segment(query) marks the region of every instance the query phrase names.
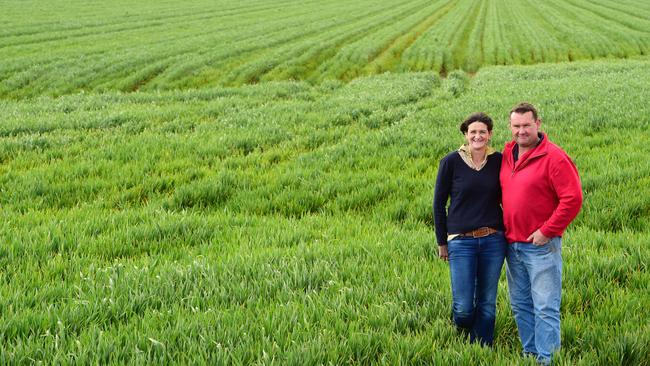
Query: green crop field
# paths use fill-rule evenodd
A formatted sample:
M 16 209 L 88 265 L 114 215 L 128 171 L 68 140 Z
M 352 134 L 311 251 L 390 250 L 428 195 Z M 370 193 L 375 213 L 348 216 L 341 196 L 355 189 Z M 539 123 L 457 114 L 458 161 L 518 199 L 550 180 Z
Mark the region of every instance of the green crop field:
M 559 365 L 650 365 L 650 146 L 646 145 L 650 122 L 650 3 L 643 0 L 588 0 L 322 1 L 26 1 L 7 0 L 0 9 L 0 364 L 194 364 L 533 365 L 521 357 L 516 328 L 509 306 L 505 277 L 499 286 L 495 348 L 480 348 L 458 335 L 449 319 L 451 296 L 447 264 L 437 259 L 431 205 L 438 160 L 463 142 L 457 126 L 469 112 L 485 111 L 496 119 L 494 145 L 500 149 L 509 138 L 507 112 L 522 99 L 538 105 L 544 122 L 541 128 L 573 157 L 581 174 L 585 199 L 582 211 L 566 233 L 563 245 L 562 349 L 556 358 Z
M 644 0 L 544 0 L 449 0 L 369 1 L 271 1 L 247 0 L 238 2 L 198 0 L 191 1 L 55 0 L 51 2 L 4 0 L 0 17 L 0 96 L 16 98 L 43 95 L 58 95 L 82 91 L 152 91 L 239 85 L 267 81 L 304 80 L 313 84 L 332 79 L 348 81 L 356 77 L 384 72 L 433 71 L 445 74 L 457 68 L 474 73 L 483 65 L 527 64 L 612 57 L 624 58 L 647 54 L 650 50 L 650 3 Z

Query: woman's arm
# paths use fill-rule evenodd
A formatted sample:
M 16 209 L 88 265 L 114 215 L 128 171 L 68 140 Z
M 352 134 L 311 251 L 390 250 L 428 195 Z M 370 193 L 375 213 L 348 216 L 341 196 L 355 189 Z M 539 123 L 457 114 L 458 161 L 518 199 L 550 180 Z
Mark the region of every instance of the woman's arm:
M 434 192 L 433 213 L 434 223 L 437 241 L 438 245 L 447 245 L 447 203 L 451 191 L 451 187 L 453 172 L 451 168 L 447 156 L 440 161 Z

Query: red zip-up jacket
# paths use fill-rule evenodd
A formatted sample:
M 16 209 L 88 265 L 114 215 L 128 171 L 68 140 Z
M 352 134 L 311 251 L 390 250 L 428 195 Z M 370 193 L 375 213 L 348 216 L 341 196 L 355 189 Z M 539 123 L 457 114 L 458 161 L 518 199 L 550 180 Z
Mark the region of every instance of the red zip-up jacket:
M 561 236 L 566 228 L 579 212 L 581 207 L 583 198 L 580 180 L 576 166 L 565 152 L 556 145 L 550 142 L 547 136 L 543 134 L 543 138 L 538 146 L 520 156 L 515 165 L 513 155 L 514 141 L 506 143 L 503 154 L 500 176 L 504 223 L 506 231 L 506 238 L 509 243 L 518 242 L 529 242 L 528 237 L 538 229 L 547 237 Z

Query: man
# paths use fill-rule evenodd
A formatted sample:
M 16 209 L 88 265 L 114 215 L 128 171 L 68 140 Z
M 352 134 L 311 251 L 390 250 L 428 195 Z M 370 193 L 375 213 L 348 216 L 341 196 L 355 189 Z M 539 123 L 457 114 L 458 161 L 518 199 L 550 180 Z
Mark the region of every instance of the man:
M 520 103 L 510 111 L 510 124 L 513 140 L 505 145 L 500 173 L 506 238 L 509 244 L 506 260 L 508 285 L 512 310 L 518 329 L 524 355 L 534 356 L 540 364 L 549 364 L 553 353 L 560 349 L 560 314 L 562 262 L 561 251 L 561 236 L 566 228 L 579 212 L 582 204 L 582 190 L 576 166 L 565 152 L 551 142 L 546 134 L 540 132 L 541 121 L 534 106 L 528 103 Z

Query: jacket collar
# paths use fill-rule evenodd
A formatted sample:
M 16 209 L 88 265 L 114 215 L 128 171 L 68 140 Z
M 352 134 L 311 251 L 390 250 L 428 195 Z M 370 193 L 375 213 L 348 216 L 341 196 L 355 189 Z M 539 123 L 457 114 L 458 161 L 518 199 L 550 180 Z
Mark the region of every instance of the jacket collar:
M 529 161 L 541 156 L 547 154 L 549 145 L 548 139 L 547 135 L 542 132 L 539 132 L 542 137 L 542 139 L 538 146 L 529 151 L 524 154 L 519 156 L 516 164 L 513 164 L 514 159 L 512 154 L 513 150 L 517 143 L 513 140 L 507 143 L 504 148 L 504 155 L 505 159 L 511 167 L 516 168 L 520 168 L 526 165 Z
M 477 171 L 482 169 L 487 163 L 488 156 L 496 152 L 491 146 L 487 146 L 486 153 L 484 160 L 477 166 L 473 162 L 471 153 L 471 149 L 467 143 L 463 144 L 458 150 L 459 154 L 464 162 L 471 168 Z

